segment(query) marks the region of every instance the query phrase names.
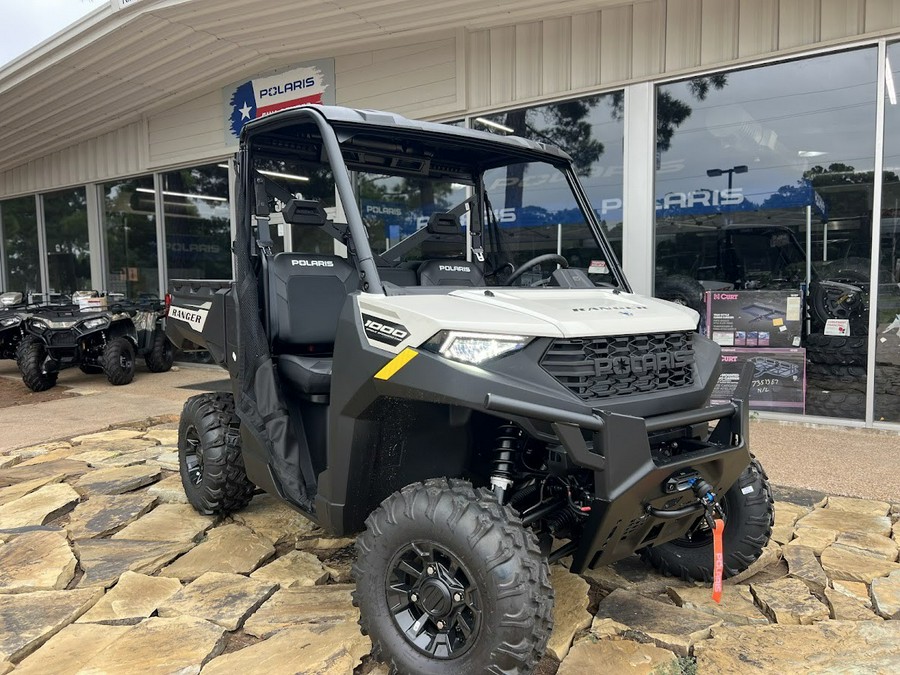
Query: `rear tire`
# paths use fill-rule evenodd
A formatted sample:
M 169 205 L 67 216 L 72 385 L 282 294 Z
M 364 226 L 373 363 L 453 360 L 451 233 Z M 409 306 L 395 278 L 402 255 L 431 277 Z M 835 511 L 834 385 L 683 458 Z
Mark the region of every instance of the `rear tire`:
M 110 384 L 116 386 L 127 385 L 133 380 L 135 372 L 135 354 L 133 344 L 125 337 L 117 337 L 109 341 L 104 349 L 102 358 L 103 370 Z
M 59 373 L 45 373 L 42 367 L 47 355 L 45 345 L 37 338 L 24 338 L 17 347 L 16 357 L 17 365 L 22 375 L 23 381 L 28 388 L 35 392 L 45 391 L 56 385 Z
M 357 583 L 352 602 L 359 607 L 361 632 L 371 637 L 375 657 L 388 663 L 394 673 L 422 675 L 459 675 L 463 673 L 531 673 L 542 655 L 551 632 L 553 596 L 546 559 L 542 557 L 534 533 L 522 527 L 521 519 L 509 507 L 501 506 L 490 492 L 459 480 L 433 479 L 408 486 L 388 497 L 366 520 L 367 528 L 357 541 L 358 559 L 352 570 Z
M 189 502 L 199 513 L 206 515 L 224 515 L 243 509 L 251 500 L 255 487 L 247 477 L 240 448 L 239 419 L 235 413 L 232 394 L 209 393 L 189 398 L 185 403 L 179 423 L 178 445 L 180 473 L 184 489 Z
M 145 361 L 148 368 L 151 372 L 157 373 L 169 371 L 172 366 L 174 359 L 174 347 L 167 337 L 165 331 L 161 329 L 157 329 L 154 333 L 150 350 L 145 356 Z
M 757 459 L 751 457 L 751 463 L 731 488 L 726 492 L 721 501 L 726 520 L 723 538 L 724 558 L 723 576 L 727 578 L 741 573 L 759 558 L 771 535 L 771 529 L 774 522 L 774 503 L 766 474 Z M 695 531 L 691 542 L 685 537 L 656 546 L 647 547 L 639 552 L 644 561 L 664 574 L 688 580 L 711 582 L 713 573 L 713 545 L 711 535 L 707 529 Z

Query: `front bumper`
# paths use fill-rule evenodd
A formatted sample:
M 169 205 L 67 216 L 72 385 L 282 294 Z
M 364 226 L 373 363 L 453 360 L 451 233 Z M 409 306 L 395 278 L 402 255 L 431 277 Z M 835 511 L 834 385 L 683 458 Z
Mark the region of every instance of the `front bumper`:
M 581 537 L 565 551 L 573 555 L 572 571 L 578 573 L 589 567 L 607 564 L 630 555 L 640 548 L 669 541 L 684 534 L 703 511 L 690 488 L 667 493 L 666 485 L 670 478 L 691 471 L 708 482 L 720 497 L 732 486 L 750 462 L 748 435 L 749 419 L 748 402 L 753 366 L 749 364 L 744 370 L 731 403 L 643 418 L 600 410 L 588 415 L 488 394 L 485 398 L 484 409 L 513 417 L 550 422 L 561 447 L 573 464 L 593 471 L 595 476 L 595 495 Z M 717 420 L 716 426 L 708 436 L 686 442 L 686 449 L 672 457 L 663 457 L 651 450 L 651 438 L 670 430 L 701 425 Z

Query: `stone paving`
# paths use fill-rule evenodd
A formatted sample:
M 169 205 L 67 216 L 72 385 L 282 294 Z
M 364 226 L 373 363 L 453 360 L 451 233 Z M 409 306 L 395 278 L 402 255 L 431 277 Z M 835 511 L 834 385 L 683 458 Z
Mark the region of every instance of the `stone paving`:
M 273 498 L 259 493 L 245 511 L 225 519 L 197 515 L 187 504 L 172 463 L 177 439 L 175 418 L 169 416 L 58 442 L 12 450 L 0 456 L 0 674 L 14 673 L 286 673 L 384 675 L 388 670 L 370 657 L 371 642 L 356 629 L 357 610 L 351 604 L 352 539 L 332 538 Z M 762 558 L 738 578 L 727 581 L 722 604 L 712 603 L 710 588 L 655 574 L 633 558 L 576 577 L 560 564 L 550 570 L 556 594 L 555 627 L 538 674 L 578 675 L 602 670 L 611 673 L 900 673 L 900 504 L 830 496 L 814 507 L 777 502 L 774 535 Z

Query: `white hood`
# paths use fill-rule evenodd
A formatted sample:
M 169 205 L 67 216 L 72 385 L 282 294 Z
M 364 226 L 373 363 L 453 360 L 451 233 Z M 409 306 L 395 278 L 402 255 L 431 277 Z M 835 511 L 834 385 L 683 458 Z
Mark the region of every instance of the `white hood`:
M 398 351 L 406 346 L 417 346 L 441 330 L 514 334 L 526 336 L 571 337 L 629 335 L 663 332 L 690 331 L 697 327 L 699 315 L 692 309 L 662 300 L 626 293 L 617 293 L 610 289 L 522 289 L 496 287 L 488 289 L 460 289 L 441 295 L 418 295 L 380 296 L 365 294 L 360 295 L 361 311 L 402 324 L 411 336 L 389 351 Z

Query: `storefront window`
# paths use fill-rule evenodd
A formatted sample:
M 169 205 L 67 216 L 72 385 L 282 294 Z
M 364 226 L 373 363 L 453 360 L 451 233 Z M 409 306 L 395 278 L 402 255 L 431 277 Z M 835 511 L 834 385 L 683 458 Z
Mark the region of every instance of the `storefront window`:
M 698 77 L 657 88 L 656 252 L 656 295 L 688 304 L 702 312 L 706 332 L 723 346 L 727 366 L 752 360 L 755 368 L 753 405 L 756 409 L 862 419 L 865 411 L 865 379 L 874 158 L 876 49 L 870 48 L 738 71 Z
M 471 128 L 503 134 L 512 134 L 560 147 L 572 156 L 580 180 L 617 256 L 622 259 L 622 178 L 624 135 L 624 99 L 622 91 L 473 118 Z M 528 221 L 527 209 L 516 200 L 516 192 L 520 193 L 525 176 L 516 173 L 517 165 L 509 167 L 507 176 L 495 176 L 504 186 L 504 212 L 497 215 L 501 222 L 506 218 L 510 227 L 517 229 L 524 237 L 535 224 Z M 554 224 L 565 226 L 571 192 L 564 184 L 557 192 L 560 197 L 559 211 L 548 215 Z M 557 252 L 555 235 L 541 252 Z M 549 183 L 545 188 L 549 198 L 555 190 Z
M 155 215 L 155 202 L 152 176 L 144 176 L 122 181 L 107 183 L 102 186 L 107 262 L 107 291 L 131 299 L 159 295 L 159 283 Z
M 69 294 L 81 290 L 92 290 L 86 199 L 86 193 L 84 188 L 71 189 L 42 195 L 48 256 L 47 260 L 50 286 L 49 293 Z
M 900 85 L 900 44 L 888 45 L 885 88 L 884 162 L 881 214 L 881 228 L 878 291 L 878 319 L 875 339 L 876 357 L 874 419 L 880 421 L 900 422 L 900 287 L 900 197 L 900 109 L 897 99 L 897 92 Z
M 40 272 L 35 199 L 33 195 L 0 202 L 0 217 L 2 225 L 5 279 L 0 279 L 1 291 L 14 291 L 26 294 L 40 291 Z
M 228 174 L 227 168 L 213 164 L 170 172 L 162 175 L 162 192 L 164 207 L 167 264 L 169 278 L 191 278 L 228 279 L 232 278 L 230 246 L 230 224 Z

